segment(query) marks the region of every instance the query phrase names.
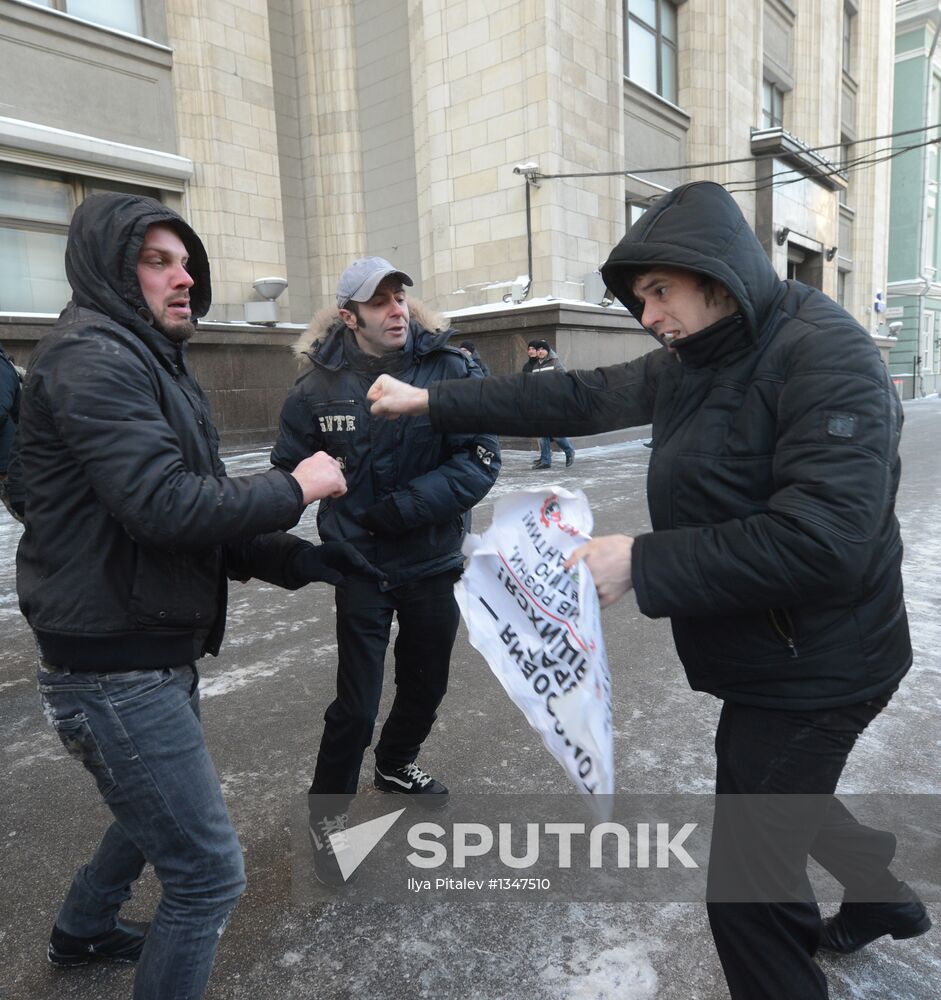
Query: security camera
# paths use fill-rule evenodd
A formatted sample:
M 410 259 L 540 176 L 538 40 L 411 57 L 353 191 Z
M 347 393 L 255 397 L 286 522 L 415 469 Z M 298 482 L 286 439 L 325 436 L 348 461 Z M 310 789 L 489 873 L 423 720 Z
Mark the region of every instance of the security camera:
M 892 336 L 896 336 L 902 328 L 904 324 L 901 320 L 896 320 L 888 324 L 889 331 Z
M 525 163 L 515 165 L 512 171 L 516 174 L 524 174 L 536 171 L 539 169 L 538 163 L 530 161 Z
M 264 298 L 270 301 L 276 300 L 288 286 L 288 281 L 284 278 L 275 276 L 256 279 L 253 283 L 253 288 Z

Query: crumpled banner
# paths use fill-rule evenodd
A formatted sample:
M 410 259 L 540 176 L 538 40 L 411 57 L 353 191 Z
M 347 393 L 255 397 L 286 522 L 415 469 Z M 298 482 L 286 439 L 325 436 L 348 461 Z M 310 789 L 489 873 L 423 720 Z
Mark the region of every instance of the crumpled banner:
M 610 675 L 600 622 L 600 608 L 591 574 L 582 562 L 568 572 L 562 564 L 574 549 L 589 540 L 594 521 L 584 492 L 552 488 L 509 495 L 496 502 L 492 523 L 483 536 L 469 535 L 462 550 L 468 559 L 462 579 L 455 585 L 455 595 L 468 629 L 471 644 L 484 656 L 499 681 L 580 791 L 593 795 L 612 795 L 614 786 Z

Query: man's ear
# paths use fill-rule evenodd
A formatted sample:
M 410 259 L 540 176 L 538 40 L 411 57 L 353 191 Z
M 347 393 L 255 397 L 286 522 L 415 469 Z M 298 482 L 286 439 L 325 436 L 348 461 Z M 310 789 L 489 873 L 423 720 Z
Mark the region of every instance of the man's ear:
M 355 314 L 344 308 L 339 308 L 339 315 L 341 319 L 349 329 L 354 330 L 357 328 L 357 320 Z

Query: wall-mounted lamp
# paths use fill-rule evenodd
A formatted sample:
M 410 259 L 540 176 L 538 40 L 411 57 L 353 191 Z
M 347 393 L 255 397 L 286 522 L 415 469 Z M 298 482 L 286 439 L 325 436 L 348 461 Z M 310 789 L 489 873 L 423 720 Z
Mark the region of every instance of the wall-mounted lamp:
M 775 241 L 778 246 L 782 246 L 786 241 L 790 232 L 790 228 L 785 226 L 780 228 L 775 231 Z
M 825 254 L 825 258 L 828 262 L 833 260 L 836 255 L 838 250 L 838 246 L 833 246 L 826 249 Z
M 246 323 L 267 324 L 273 324 L 277 322 L 277 309 L 276 300 L 288 286 L 287 278 L 273 276 L 256 279 L 253 283 L 253 288 L 265 301 L 249 301 L 244 303 Z

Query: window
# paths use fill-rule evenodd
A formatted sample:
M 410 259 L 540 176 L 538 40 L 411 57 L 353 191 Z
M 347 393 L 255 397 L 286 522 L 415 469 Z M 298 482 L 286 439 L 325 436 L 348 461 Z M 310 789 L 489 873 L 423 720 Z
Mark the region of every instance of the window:
M 775 83 L 764 79 L 762 91 L 762 128 L 768 128 L 779 127 L 783 126 L 783 111 L 784 93 Z
M 941 263 L 939 259 L 941 234 L 938 217 L 939 190 L 941 190 L 941 160 L 936 145 L 932 144 L 925 149 L 925 188 L 923 198 L 925 216 L 924 237 L 924 245 L 922 249 L 922 273 L 933 276 L 937 275 Z M 931 82 L 928 122 L 941 122 L 941 78 L 933 74 Z
M 676 104 L 677 100 L 677 20 L 676 5 L 668 0 L 625 0 L 625 74 L 634 82 Z
M 852 75 L 853 67 L 852 51 L 853 47 L 855 20 L 856 10 L 845 4 L 843 13 L 842 34 L 842 70 L 848 75 Z
M 140 0 L 31 0 L 44 6 L 65 12 L 84 20 L 137 35 L 141 35 L 143 30 Z
M 0 166 L 0 312 L 29 313 L 59 313 L 72 295 L 65 275 L 64 258 L 68 226 L 74 207 L 90 194 L 104 191 L 121 190 L 158 197 L 158 192 L 100 180 L 90 180 L 42 171 Z
M 846 173 L 848 177 L 852 176 L 851 171 L 852 149 L 853 143 L 851 139 L 845 135 L 841 135 L 840 156 L 839 166 L 840 170 Z M 840 205 L 848 205 L 849 197 L 849 187 L 840 187 L 838 197 Z
M 849 291 L 849 284 L 851 272 L 847 270 L 839 270 L 837 278 L 837 301 L 840 306 L 847 308 L 847 304 Z
M 630 229 L 640 218 L 649 206 L 642 202 L 635 201 L 628 199 L 626 202 L 626 220 L 627 228 Z

